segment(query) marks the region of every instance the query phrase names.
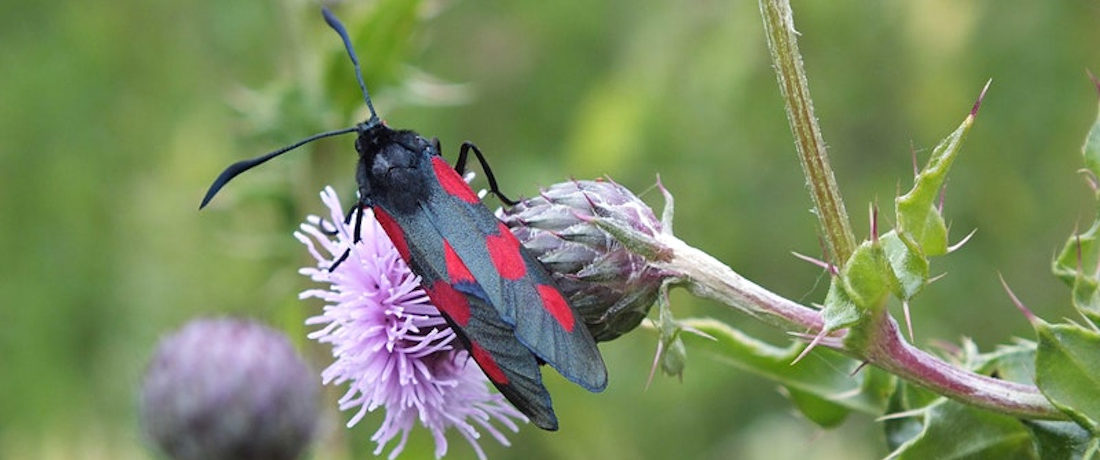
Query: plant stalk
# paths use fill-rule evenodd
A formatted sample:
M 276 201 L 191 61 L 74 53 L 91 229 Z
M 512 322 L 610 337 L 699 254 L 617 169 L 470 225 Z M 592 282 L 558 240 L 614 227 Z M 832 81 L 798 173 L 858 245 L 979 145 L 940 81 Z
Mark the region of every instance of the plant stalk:
M 788 0 L 759 0 L 768 45 L 800 161 L 820 225 L 821 232 L 836 266 L 843 266 L 855 249 L 855 238 L 829 162 L 826 148 L 816 119 L 794 27 L 792 14 Z
M 974 406 L 1017 417 L 1030 419 L 1067 420 L 1067 416 L 1052 405 L 1040 392 L 1037 387 L 988 377 L 955 366 L 915 347 L 905 341 L 893 319 L 887 316 L 878 326 L 870 345 L 858 350 L 845 348 L 841 340 L 821 341 L 822 345 L 831 346 L 856 359 L 864 361 L 941 395 Z M 780 296 L 746 279 L 718 260 L 671 235 L 659 235 L 656 241 L 672 255 L 664 261 L 651 261 L 656 267 L 678 274 L 692 294 L 719 301 L 766 323 L 791 332 L 821 331 L 823 320 L 819 311 Z M 843 337 L 846 331 L 842 330 L 829 335 L 836 338 Z

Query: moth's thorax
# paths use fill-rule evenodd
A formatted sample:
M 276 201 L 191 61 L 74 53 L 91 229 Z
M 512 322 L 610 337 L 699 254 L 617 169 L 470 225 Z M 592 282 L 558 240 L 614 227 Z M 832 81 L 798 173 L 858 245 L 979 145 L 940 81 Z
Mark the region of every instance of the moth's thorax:
M 357 176 L 361 195 L 386 206 L 391 206 L 397 210 L 409 210 L 415 207 L 418 201 L 426 197 L 427 185 L 426 181 L 432 180 L 432 175 L 424 173 L 431 170 L 429 158 L 432 154 L 432 144 L 413 131 L 407 130 L 394 130 L 382 124 L 378 124 L 360 132 L 356 142 L 356 148 L 360 157 Z

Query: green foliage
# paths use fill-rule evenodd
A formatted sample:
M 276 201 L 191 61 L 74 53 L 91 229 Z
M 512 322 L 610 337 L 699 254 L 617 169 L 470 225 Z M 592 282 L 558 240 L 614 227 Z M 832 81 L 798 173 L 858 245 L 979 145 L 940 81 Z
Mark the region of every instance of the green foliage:
M 897 281 L 896 285 L 898 290 L 895 295 L 904 300 L 908 300 L 917 294 L 928 281 L 929 273 L 929 261 L 921 255 L 920 249 L 912 238 L 902 236 L 896 231 L 892 230 L 880 238 L 883 249 L 886 254 L 893 274 Z
M 1094 323 L 1100 322 L 1100 242 L 1097 237 L 1100 232 L 1100 214 L 1098 214 L 1090 228 L 1083 233 L 1074 235 L 1069 238 L 1061 251 L 1052 264 L 1054 274 L 1072 287 L 1072 299 L 1074 307 L 1083 315 Z M 1097 202 L 1100 203 L 1100 145 L 1100 112 L 1088 135 L 1082 149 L 1087 177 L 1096 194 Z
M 1091 128 L 1082 147 L 1085 165 L 1086 169 L 1092 173 L 1092 177 L 1096 178 L 1100 177 L 1100 111 L 1098 111 L 1098 116 L 1096 121 Z M 1097 90 L 1100 91 L 1100 84 L 1093 76 L 1093 82 L 1097 84 Z
M 1100 457 L 1098 449 L 1100 445 L 1100 439 L 1091 437 L 1089 433 L 1079 425 L 1072 422 L 1026 421 L 1024 423 L 1032 433 L 1036 448 L 1042 459 L 1092 460 Z
M 1073 324 L 1058 324 L 1052 325 L 1037 319 L 1034 324 L 1039 340 L 1039 345 L 1036 357 L 1036 382 L 1046 397 L 1085 428 L 1096 434 L 1100 428 L 1100 399 L 1096 396 L 1100 388 L 1100 333 Z
M 937 199 L 942 191 L 948 172 L 959 152 L 961 145 L 974 121 L 975 113 L 970 113 L 958 128 L 936 146 L 925 167 L 917 174 L 913 188 L 908 192 L 895 200 L 896 204 L 897 229 L 902 238 L 910 238 L 925 256 L 936 256 L 946 254 L 948 247 L 947 227 L 941 212 L 937 205 Z
M 1054 274 L 1071 286 L 1073 305 L 1086 321 L 1088 328 L 1074 323 L 1051 324 L 1038 318 L 1030 318 L 1039 338 L 1035 364 L 1035 382 L 1046 397 L 1057 407 L 1066 413 L 1076 422 L 1095 436 L 1100 434 L 1100 398 L 1096 397 L 1100 382 L 1100 336 L 1096 326 L 1100 317 L 1100 294 L 1097 289 L 1100 282 L 1100 242 L 1096 241 L 1100 228 L 1100 215 L 1096 215 L 1096 220 L 1086 232 L 1070 237 L 1063 249 L 1051 266 Z M 1086 138 L 1082 151 L 1090 183 L 1095 189 L 1100 155 L 1100 114 Z M 1100 204 L 1100 192 L 1095 197 Z
M 754 338 L 719 321 L 711 319 L 689 319 L 679 321 L 684 327 L 700 331 L 712 338 L 688 334 L 682 335 L 692 347 L 709 351 L 723 362 L 765 377 L 785 387 L 798 407 L 812 420 L 824 426 L 834 426 L 850 411 L 879 415 L 885 409 L 895 381 L 893 377 L 875 369 L 865 369 L 853 374 L 860 364 L 833 351 L 822 350 L 793 366 L 791 364 L 806 345 L 796 343 L 786 347 L 777 347 Z
M 925 409 L 921 418 L 923 429 L 892 453 L 890 458 L 901 460 L 914 459 L 985 459 L 992 458 L 1035 459 L 1039 457 L 1028 429 L 1019 419 L 969 407 L 959 403 L 946 400 L 941 400 Z

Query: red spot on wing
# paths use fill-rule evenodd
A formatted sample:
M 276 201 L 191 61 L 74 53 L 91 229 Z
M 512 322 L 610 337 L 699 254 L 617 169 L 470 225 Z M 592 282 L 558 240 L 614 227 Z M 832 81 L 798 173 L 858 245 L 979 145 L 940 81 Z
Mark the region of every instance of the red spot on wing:
M 410 255 L 407 243 L 403 232 L 401 228 L 396 222 L 391 215 L 379 207 L 375 206 L 373 210 L 375 217 L 398 251 L 401 256 L 406 262 L 410 261 Z
M 481 202 L 469 186 L 452 168 L 442 157 L 434 156 L 431 161 L 437 179 L 443 188 L 447 193 L 460 199 L 468 203 L 476 204 Z
M 517 280 L 526 276 L 526 263 L 521 255 L 519 242 L 503 223 L 498 223 L 498 235 L 488 235 L 485 240 L 490 257 L 501 277 L 512 280 Z
M 434 305 L 444 314 L 461 327 L 466 327 L 470 320 L 471 316 L 471 312 L 469 303 L 465 295 L 455 289 L 445 281 L 437 280 L 433 285 L 427 288 L 428 295 Z
M 465 282 L 476 282 L 473 276 L 464 262 L 459 257 L 447 240 L 443 241 L 444 246 L 445 260 L 447 272 L 452 283 Z
M 575 319 L 571 308 L 561 294 L 559 290 L 552 286 L 540 284 L 537 288 L 545 309 L 549 312 L 562 327 L 566 332 L 572 332 L 575 324 Z
M 508 384 L 508 379 L 495 360 L 488 352 L 475 342 L 471 340 L 470 345 L 470 351 L 472 356 L 492 382 L 499 385 L 503 385 Z

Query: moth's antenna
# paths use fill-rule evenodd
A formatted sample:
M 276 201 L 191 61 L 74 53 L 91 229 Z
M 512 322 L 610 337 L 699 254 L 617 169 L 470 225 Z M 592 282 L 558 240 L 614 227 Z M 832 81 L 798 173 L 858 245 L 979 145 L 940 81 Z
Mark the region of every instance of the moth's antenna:
M 361 72 L 359 62 L 347 32 L 343 25 L 333 14 L 327 7 L 322 7 L 322 12 L 325 20 L 329 26 L 339 34 L 345 46 L 347 52 L 354 66 L 356 77 L 365 101 L 370 112 L 370 118 L 367 122 L 367 124 L 378 121 L 378 117 L 375 111 Z
M 256 158 L 240 161 L 231 165 L 222 172 L 211 185 L 201 203 L 199 209 L 204 208 L 224 185 L 238 175 L 271 159 L 308 143 L 322 138 L 355 132 L 359 129 L 359 125 L 347 128 L 316 134 L 293 144 L 274 151 Z

